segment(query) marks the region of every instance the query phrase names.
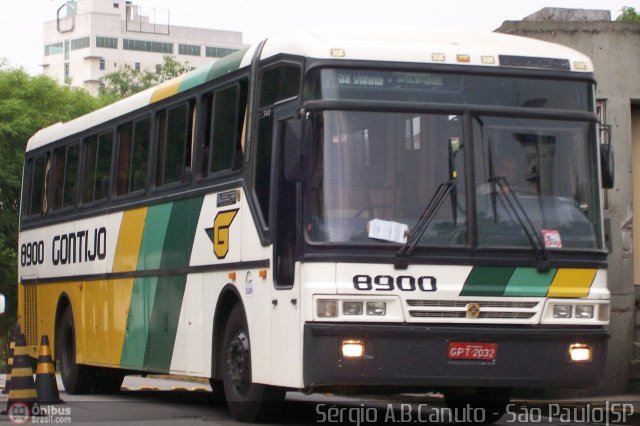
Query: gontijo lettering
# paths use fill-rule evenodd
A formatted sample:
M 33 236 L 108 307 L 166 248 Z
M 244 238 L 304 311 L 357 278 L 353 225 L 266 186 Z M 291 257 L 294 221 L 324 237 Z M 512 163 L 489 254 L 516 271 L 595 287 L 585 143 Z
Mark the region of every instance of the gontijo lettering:
M 52 261 L 54 265 L 59 265 L 72 264 L 93 261 L 97 259 L 102 260 L 106 257 L 107 246 L 106 248 L 107 233 L 105 227 L 97 228 L 92 231 L 85 230 L 72 233 L 55 236 L 52 241 Z

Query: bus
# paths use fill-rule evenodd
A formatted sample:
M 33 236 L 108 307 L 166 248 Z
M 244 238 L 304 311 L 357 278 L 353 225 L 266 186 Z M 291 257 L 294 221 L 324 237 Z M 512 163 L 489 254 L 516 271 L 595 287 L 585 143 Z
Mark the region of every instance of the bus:
M 19 323 L 35 359 L 39 335 L 52 336 L 63 385 L 69 394 L 117 392 L 126 374 L 175 374 L 210 379 L 214 397 L 225 400 L 234 418 L 249 422 L 267 417 L 287 391 L 383 394 L 440 391 L 449 407 L 490 408 L 487 421 L 506 406 L 514 389 L 596 386 L 603 373 L 607 348 L 610 297 L 607 287 L 607 254 L 603 226 L 603 188 L 612 186 L 611 148 L 599 139 L 592 63 L 582 53 L 557 45 L 511 35 L 405 29 L 326 29 L 291 31 L 273 37 L 185 75 L 71 121 L 42 129 L 28 141 L 25 157 L 19 243 Z

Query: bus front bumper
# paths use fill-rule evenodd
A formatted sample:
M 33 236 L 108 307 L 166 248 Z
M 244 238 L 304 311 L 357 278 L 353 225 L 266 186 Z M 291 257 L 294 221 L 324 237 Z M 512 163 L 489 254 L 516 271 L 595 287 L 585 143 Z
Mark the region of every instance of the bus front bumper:
M 604 368 L 608 335 L 607 330 L 599 327 L 585 328 L 572 327 L 554 328 L 511 326 L 470 326 L 393 324 L 375 325 L 359 323 L 308 323 L 304 324 L 304 384 L 307 389 L 351 387 L 386 387 L 435 389 L 449 387 L 497 387 L 530 388 L 595 386 L 599 383 Z M 494 360 L 472 360 L 450 359 L 451 341 L 455 345 L 474 343 L 487 343 L 496 350 Z M 586 362 L 571 361 L 568 348 L 575 343 L 591 347 L 591 360 Z M 359 358 L 345 358 L 341 346 L 346 342 L 364 343 L 364 355 Z

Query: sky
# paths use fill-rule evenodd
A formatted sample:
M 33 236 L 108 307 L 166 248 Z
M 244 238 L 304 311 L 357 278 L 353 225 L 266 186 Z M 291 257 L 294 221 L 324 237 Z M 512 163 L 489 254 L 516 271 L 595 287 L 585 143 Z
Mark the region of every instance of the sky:
M 544 7 L 557 7 L 610 10 L 613 19 L 618 16 L 623 6 L 633 7 L 640 11 L 640 0 L 446 0 L 442 1 L 422 0 L 392 0 L 389 4 L 379 0 L 287 0 L 179 0 L 133 0 L 133 3 L 145 7 L 156 7 L 170 10 L 170 24 L 177 25 L 237 31 L 243 32 L 243 42 L 250 44 L 289 29 L 324 26 L 419 26 L 486 31 L 493 31 L 507 20 L 520 20 Z M 24 68 L 32 74 L 38 74 L 43 60 L 44 46 L 42 32 L 43 22 L 55 19 L 57 9 L 63 4 L 64 0 L 0 0 L 0 58 L 7 59 L 10 65 Z

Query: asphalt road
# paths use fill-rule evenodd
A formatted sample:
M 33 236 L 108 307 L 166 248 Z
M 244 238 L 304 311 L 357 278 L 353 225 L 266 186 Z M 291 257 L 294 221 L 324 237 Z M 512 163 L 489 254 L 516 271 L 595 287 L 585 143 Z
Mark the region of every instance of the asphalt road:
M 178 381 L 127 377 L 120 394 L 108 396 L 87 395 L 83 396 L 68 395 L 63 391 L 59 392 L 65 404 L 53 406 L 49 411 L 27 419 L 25 424 L 87 424 L 104 426 L 111 425 L 190 425 L 194 424 L 229 425 L 241 424 L 231 418 L 224 404 L 213 403 L 211 390 L 208 385 Z M 272 425 L 283 425 L 349 424 L 356 425 L 391 424 L 447 424 L 465 421 L 470 424 L 477 423 L 481 414 L 470 411 L 453 414 L 444 408 L 439 396 L 407 395 L 392 403 L 382 399 L 364 398 L 344 398 L 325 395 L 307 395 L 291 392 L 287 394 L 287 402 L 280 407 Z M 586 424 L 629 424 L 640 424 L 639 416 L 622 415 L 623 410 L 627 413 L 640 411 L 638 403 L 627 405 L 622 401 L 576 401 L 563 404 L 519 401 L 513 404 L 510 410 L 497 424 L 508 425 L 543 424 L 547 425 Z M 12 424 L 9 416 L 0 416 L 0 423 Z M 0 397 L 3 410 L 6 406 L 6 394 Z

